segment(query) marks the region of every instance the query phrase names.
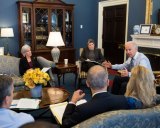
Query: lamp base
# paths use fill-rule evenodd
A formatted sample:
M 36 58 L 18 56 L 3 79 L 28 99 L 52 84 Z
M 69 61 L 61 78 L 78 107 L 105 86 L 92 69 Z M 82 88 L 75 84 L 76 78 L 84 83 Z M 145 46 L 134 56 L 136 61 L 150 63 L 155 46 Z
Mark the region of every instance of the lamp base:
M 51 54 L 54 62 L 57 63 L 58 63 L 59 58 L 60 54 L 60 50 L 56 47 L 55 47 L 51 50 Z

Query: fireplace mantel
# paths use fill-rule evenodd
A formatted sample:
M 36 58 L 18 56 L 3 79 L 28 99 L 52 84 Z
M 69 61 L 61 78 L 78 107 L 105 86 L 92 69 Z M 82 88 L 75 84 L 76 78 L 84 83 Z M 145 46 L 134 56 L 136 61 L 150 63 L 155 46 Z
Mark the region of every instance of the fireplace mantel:
M 160 36 L 156 36 L 144 35 L 131 35 L 133 41 L 135 41 L 138 46 L 142 47 L 153 48 L 160 49 Z
M 149 59 L 150 60 L 153 71 L 160 71 L 160 65 L 159 67 L 160 61 L 160 49 L 159 51 L 160 47 L 160 36 L 155 36 L 145 35 L 139 34 L 141 35 L 131 35 L 132 39 L 138 46 L 139 47 L 138 50 L 139 51 L 145 54 Z

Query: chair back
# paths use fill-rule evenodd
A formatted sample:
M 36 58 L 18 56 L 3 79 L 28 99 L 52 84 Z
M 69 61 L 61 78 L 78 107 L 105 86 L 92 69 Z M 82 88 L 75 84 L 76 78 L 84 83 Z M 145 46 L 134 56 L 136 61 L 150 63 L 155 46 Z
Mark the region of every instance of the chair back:
M 81 79 L 86 79 L 87 75 L 87 72 L 81 71 L 81 61 L 76 61 L 76 64 L 79 70 L 78 77 L 78 88 L 79 88 L 81 83 Z M 79 51 L 80 56 L 81 56 L 83 49 L 84 48 L 80 48 Z M 105 49 L 101 48 L 100 47 L 102 55 L 104 55 L 104 50 Z
M 84 48 L 80 48 L 79 53 L 80 57 L 81 56 L 83 49 Z M 101 49 L 101 52 L 103 56 L 104 54 L 104 49 L 103 48 L 99 48 L 97 49 Z

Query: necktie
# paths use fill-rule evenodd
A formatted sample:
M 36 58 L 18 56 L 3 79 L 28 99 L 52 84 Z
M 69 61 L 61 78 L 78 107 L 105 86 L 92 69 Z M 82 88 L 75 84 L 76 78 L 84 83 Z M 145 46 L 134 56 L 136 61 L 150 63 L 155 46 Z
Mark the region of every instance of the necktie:
M 133 58 L 132 57 L 130 63 L 129 67 L 129 71 L 131 71 L 131 70 L 134 66 L 133 60 L 135 59 Z

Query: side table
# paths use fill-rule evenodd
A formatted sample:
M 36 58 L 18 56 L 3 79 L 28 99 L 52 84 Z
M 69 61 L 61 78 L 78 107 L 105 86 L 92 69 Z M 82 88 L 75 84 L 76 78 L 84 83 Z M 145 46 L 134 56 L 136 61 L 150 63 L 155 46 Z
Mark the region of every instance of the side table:
M 57 67 L 53 68 L 53 73 L 57 74 L 58 80 L 58 84 L 60 87 L 60 79 L 63 74 L 63 85 L 64 83 L 64 75 L 67 73 L 74 73 L 75 75 L 75 90 L 76 88 L 76 83 L 78 74 L 77 65 L 68 63 L 66 66 L 64 63 L 60 63 L 56 64 L 56 66 Z

